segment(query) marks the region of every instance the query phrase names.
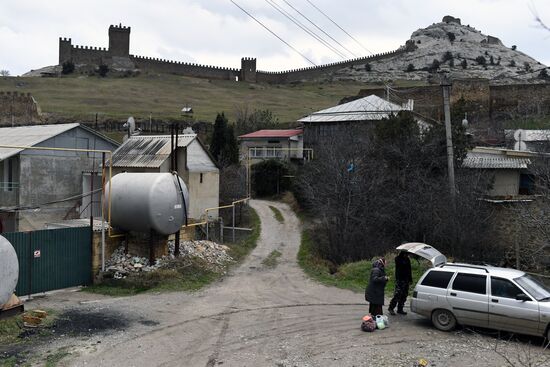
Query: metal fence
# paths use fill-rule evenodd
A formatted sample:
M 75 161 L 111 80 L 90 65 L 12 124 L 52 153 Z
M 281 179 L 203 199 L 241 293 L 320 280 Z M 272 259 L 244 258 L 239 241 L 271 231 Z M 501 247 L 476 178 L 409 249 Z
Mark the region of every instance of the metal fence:
M 1 234 L 14 246 L 19 262 L 19 277 L 16 292 L 17 296 L 28 295 L 75 286 L 92 284 L 92 254 L 91 239 L 92 233 L 90 227 L 80 227 L 78 228 L 70 228 L 43 230 L 28 232 L 14 232 Z

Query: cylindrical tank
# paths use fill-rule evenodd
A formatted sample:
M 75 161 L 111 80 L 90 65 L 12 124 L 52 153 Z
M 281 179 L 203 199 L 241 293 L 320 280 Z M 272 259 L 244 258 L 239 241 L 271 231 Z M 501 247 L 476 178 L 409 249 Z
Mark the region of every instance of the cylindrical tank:
M 148 232 L 152 230 L 165 235 L 172 234 L 178 231 L 185 222 L 189 206 L 189 195 L 188 190 L 184 182 L 178 175 L 170 173 L 120 173 L 111 178 L 111 190 L 107 182 L 105 193 L 105 212 L 107 217 L 109 202 L 109 195 L 112 191 L 111 204 L 111 226 L 127 231 Z
M 0 235 L 0 306 L 6 303 L 14 292 L 17 285 L 19 272 L 19 265 L 17 255 L 11 243 L 4 237 Z

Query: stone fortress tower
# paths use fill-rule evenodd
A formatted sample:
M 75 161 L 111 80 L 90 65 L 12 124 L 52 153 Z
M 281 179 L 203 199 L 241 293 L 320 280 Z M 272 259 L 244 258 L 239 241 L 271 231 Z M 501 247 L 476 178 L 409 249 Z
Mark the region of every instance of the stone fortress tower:
M 69 61 L 76 65 L 81 64 L 97 65 L 104 64 L 111 66 L 117 66 L 123 68 L 135 68 L 130 59 L 129 46 L 130 48 L 130 34 L 131 28 L 120 25 L 111 25 L 108 32 L 109 40 L 109 45 L 108 49 L 99 47 L 80 46 L 72 45 L 72 38 L 59 38 L 59 65 Z

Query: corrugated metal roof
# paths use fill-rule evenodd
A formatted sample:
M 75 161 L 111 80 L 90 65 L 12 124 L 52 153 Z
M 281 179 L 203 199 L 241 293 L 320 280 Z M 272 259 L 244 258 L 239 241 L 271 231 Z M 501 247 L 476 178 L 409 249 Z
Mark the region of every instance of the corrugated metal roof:
M 527 169 L 531 162 L 529 158 L 524 155 L 515 154 L 518 152 L 503 149 L 481 148 L 474 148 L 472 151 L 468 152 L 466 157 L 462 163 L 463 167 L 478 169 Z
M 390 114 L 404 110 L 403 107 L 383 99 L 375 95 L 371 95 L 360 99 L 316 112 L 297 121 L 300 122 L 330 122 L 349 121 L 380 120 L 389 117 Z
M 69 124 L 44 125 L 22 126 L 0 128 L 0 145 L 25 146 L 34 146 L 42 142 L 74 128 L 79 126 L 78 122 Z M 25 149 L 11 148 L 0 148 L 0 160 L 3 160 L 19 153 Z
M 132 136 L 121 145 L 113 154 L 113 167 L 155 168 L 160 167 L 165 160 L 168 159 L 170 152 L 171 137 L 168 135 L 160 135 L 156 136 Z M 178 147 L 187 147 L 192 141 L 196 139 L 196 134 L 186 134 L 178 136 Z
M 239 136 L 239 138 L 278 138 L 283 138 L 290 137 L 302 134 L 304 130 L 298 129 L 263 129 L 265 130 L 260 130 L 247 134 Z

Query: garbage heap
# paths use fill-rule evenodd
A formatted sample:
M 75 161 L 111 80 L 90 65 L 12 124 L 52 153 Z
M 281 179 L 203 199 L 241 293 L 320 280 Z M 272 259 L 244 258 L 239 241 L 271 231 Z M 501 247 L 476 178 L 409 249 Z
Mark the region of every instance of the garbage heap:
M 148 258 L 135 256 L 129 254 L 125 254 L 125 247 L 121 246 L 116 249 L 106 263 L 106 272 L 111 273 L 113 278 L 117 279 L 121 279 L 125 278 L 129 275 L 144 272 L 149 272 L 166 266 L 170 260 L 175 258 L 174 253 L 175 246 L 174 241 L 169 241 L 168 245 L 169 249 L 169 255 L 156 259 L 155 264 L 150 264 Z M 221 269 L 228 263 L 233 261 L 232 257 L 228 254 L 229 247 L 211 241 L 201 240 L 195 241 L 184 241 L 180 242 L 180 258 L 199 258 L 212 270 L 217 270 Z

